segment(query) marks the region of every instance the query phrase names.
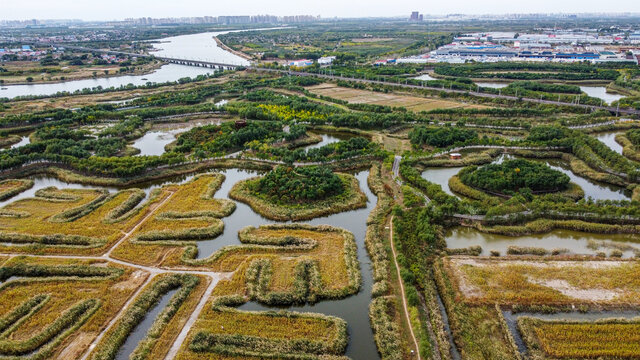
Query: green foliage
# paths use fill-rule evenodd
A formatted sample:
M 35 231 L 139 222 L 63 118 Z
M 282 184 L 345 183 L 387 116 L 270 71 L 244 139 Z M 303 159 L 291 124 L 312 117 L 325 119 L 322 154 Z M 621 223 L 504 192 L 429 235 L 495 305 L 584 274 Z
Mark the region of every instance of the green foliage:
M 453 145 L 463 145 L 468 144 L 478 139 L 478 135 L 475 130 L 454 128 L 455 127 L 440 127 L 436 128 L 418 127 L 412 130 L 409 134 L 409 139 L 413 145 L 428 145 L 434 147 L 444 148 Z
M 458 175 L 462 182 L 473 187 L 498 193 L 511 193 L 516 192 L 523 188 L 527 188 L 534 192 L 540 192 L 557 191 L 566 189 L 570 181 L 568 176 L 559 171 L 551 169 L 548 165 L 521 159 L 507 160 L 500 164 L 490 164 L 479 168 L 475 167 L 470 167 L 462 170 Z
M 267 174 L 256 183 L 253 191 L 265 195 L 272 201 L 278 203 L 282 202 L 287 203 L 296 203 L 312 201 L 324 199 L 341 193 L 345 190 L 341 179 L 328 168 L 321 166 L 300 167 L 296 168 L 279 166 Z

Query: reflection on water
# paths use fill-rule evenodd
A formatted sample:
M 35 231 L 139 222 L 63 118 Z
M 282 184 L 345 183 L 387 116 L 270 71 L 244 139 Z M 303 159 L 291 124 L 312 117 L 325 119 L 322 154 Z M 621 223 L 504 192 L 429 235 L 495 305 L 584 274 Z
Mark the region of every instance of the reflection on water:
M 548 233 L 514 237 L 483 233 L 471 228 L 463 227 L 456 227 L 447 231 L 446 242 L 448 248 L 465 248 L 471 246 L 482 246 L 482 255 L 489 255 L 492 250 L 498 251 L 505 256 L 508 246 L 531 247 L 543 248 L 550 250 L 561 248 L 568 249 L 571 253 L 582 254 L 595 254 L 601 251 L 607 252 L 614 246 L 624 252 L 622 257 L 634 257 L 634 249 L 640 249 L 640 236 L 624 234 L 596 234 L 565 230 L 555 230 Z
M 463 167 L 452 167 L 450 168 L 428 168 L 422 173 L 422 177 L 427 180 L 433 183 L 437 184 L 441 186 L 444 192 L 450 195 L 458 196 L 452 192 L 449 186 L 449 179 L 454 176 L 458 174 L 459 171 L 463 169 Z
M 439 80 L 433 77 L 428 74 L 424 74 L 414 78 L 415 80 L 430 81 L 435 80 Z
M 73 92 L 87 88 L 93 88 L 100 87 L 104 88 L 125 86 L 131 84 L 138 86 L 147 84 L 148 82 L 157 83 L 162 83 L 170 81 L 175 81 L 186 76 L 191 78 L 206 74 L 213 73 L 213 69 L 172 64 L 166 64 L 152 73 L 144 75 L 130 75 L 78 80 L 56 83 L 31 84 L 23 85 L 13 85 L 7 86 L 7 90 L 0 91 L 0 97 L 4 97 L 13 98 L 19 96 L 29 96 L 50 95 L 60 92 Z
M 361 269 L 362 279 L 362 287 L 358 294 L 336 301 L 323 301 L 313 305 L 284 307 L 289 310 L 321 313 L 339 317 L 348 322 L 349 342 L 346 355 L 353 359 L 379 359 L 368 317 L 368 307 L 371 300 L 371 290 L 373 285 L 371 262 L 368 256 L 364 242 L 366 230 L 366 221 L 369 213 L 376 206 L 377 198 L 367 186 L 368 171 L 361 171 L 353 175 L 358 179 L 361 190 L 365 193 L 368 200 L 366 208 L 331 215 L 302 222 L 315 225 L 325 224 L 346 229 L 354 234 L 357 246 L 357 254 Z M 210 257 L 214 252 L 227 245 L 239 245 L 238 230 L 250 225 L 257 226 L 274 223 L 257 214 L 248 205 L 236 201 L 236 210 L 228 217 L 222 219 L 225 225 L 223 233 L 216 238 L 197 242 L 199 259 Z M 0 202 L 0 207 L 19 199 L 33 197 L 37 190 L 46 187 L 94 189 L 101 187 L 72 184 L 46 177 L 34 177 L 35 183 L 34 187 L 7 201 Z M 231 169 L 219 170 L 211 170 L 222 173 L 227 177 L 215 195 L 215 198 L 228 199 L 228 194 L 233 185 L 239 181 L 259 175 L 259 172 L 239 169 Z M 192 180 L 193 175 L 135 185 L 147 193 L 168 183 L 182 183 Z M 129 354 L 149 330 L 141 325 L 127 341 Z M 255 303 L 249 303 L 242 306 L 240 309 L 255 310 L 271 309 Z M 150 315 L 144 320 L 152 323 L 157 315 Z M 112 193 L 116 188 L 106 188 Z M 165 306 L 157 306 L 159 312 Z
M 592 135 L 611 149 L 619 154 L 623 154 L 623 147 L 619 144 L 616 142 L 615 137 L 619 134 L 621 134 L 621 132 L 603 132 L 601 133 L 597 133 Z
M 588 96 L 598 98 L 603 100 L 605 104 L 610 104 L 614 101 L 616 101 L 624 97 L 623 95 L 614 94 L 606 93 L 606 86 L 580 86 L 581 91 L 587 94 Z
M 498 89 L 507 87 L 510 84 L 508 83 L 487 82 L 484 82 L 476 81 L 475 83 L 481 87 L 484 87 Z
M 172 142 L 176 139 L 176 135 L 182 132 L 186 131 L 186 129 L 173 129 L 175 130 L 161 131 L 150 131 L 140 138 L 134 141 L 135 142 L 131 146 L 140 150 L 139 156 L 143 156 L 147 155 L 152 156 L 152 155 L 161 156 L 165 151 L 165 146 Z
M 162 296 L 157 304 L 153 306 L 143 319 L 133 330 L 127 338 L 124 344 L 120 348 L 115 358 L 117 360 L 128 360 L 140 342 L 145 337 L 158 316 L 167 305 L 172 297 L 179 289 L 172 289 Z

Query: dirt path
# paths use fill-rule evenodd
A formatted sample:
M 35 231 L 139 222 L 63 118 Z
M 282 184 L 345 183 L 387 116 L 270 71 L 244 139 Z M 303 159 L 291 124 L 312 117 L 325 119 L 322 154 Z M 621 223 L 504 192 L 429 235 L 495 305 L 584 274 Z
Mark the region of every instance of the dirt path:
M 128 309 L 133 302 L 137 299 L 140 294 L 153 279 L 155 276 L 155 274 L 149 274 L 147 278 L 144 282 L 127 301 L 125 304 L 115 317 L 113 317 L 107 325 L 94 340 L 89 347 L 85 353 L 80 360 L 86 360 L 105 335 L 109 329 L 111 329 L 124 314 Z
M 188 333 L 204 308 L 214 289 L 217 284 L 223 277 L 221 276 L 213 276 L 208 286 L 196 307 L 183 327 L 173 343 L 169 351 L 165 357 L 166 360 L 174 359 L 185 340 Z
M 150 206 L 151 208 L 148 214 L 141 219 L 128 231 L 103 255 L 103 257 L 110 258 L 111 253 L 123 242 L 127 239 L 143 224 L 152 216 L 154 215 L 156 211 L 160 208 L 176 193 L 172 192 L 161 202 Z
M 420 350 L 417 339 L 414 333 L 414 331 L 411 325 L 410 316 L 408 309 L 408 305 L 406 297 L 403 283 L 400 272 L 400 267 L 397 261 L 397 256 L 393 239 L 393 221 L 394 217 L 392 214 L 390 221 L 390 238 L 391 248 L 396 269 L 398 280 L 400 287 L 403 306 L 404 312 L 406 319 L 410 332 L 411 337 L 414 343 L 416 349 L 417 359 L 421 360 Z

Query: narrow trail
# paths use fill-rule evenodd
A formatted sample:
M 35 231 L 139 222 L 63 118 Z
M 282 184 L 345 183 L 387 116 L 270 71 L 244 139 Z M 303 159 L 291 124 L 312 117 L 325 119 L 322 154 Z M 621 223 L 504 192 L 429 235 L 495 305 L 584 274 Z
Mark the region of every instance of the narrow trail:
M 421 360 L 420 350 L 417 339 L 415 335 L 411 324 L 410 315 L 408 309 L 408 305 L 406 297 L 403 283 L 400 272 L 400 267 L 397 261 L 397 256 L 393 239 L 393 223 L 394 217 L 392 214 L 390 221 L 390 240 L 391 248 L 396 269 L 398 280 L 400 287 L 403 306 L 404 312 L 409 330 L 416 349 L 417 359 Z
M 132 295 L 127 301 L 119 312 L 111 319 L 107 325 L 93 341 L 85 353 L 80 360 L 86 360 L 108 331 L 113 327 L 129 308 L 132 303 L 137 299 L 140 294 L 146 287 L 155 277 L 156 274 L 148 274 L 147 278 Z
M 188 333 L 200 315 L 212 293 L 215 287 L 222 277 L 220 276 L 213 276 L 210 280 L 210 282 L 208 286 L 197 305 L 193 311 L 185 324 L 176 338 L 164 359 L 167 360 L 174 359 L 185 340 Z
M 123 236 L 112 246 L 110 248 L 102 257 L 110 258 L 111 253 L 123 242 L 127 239 L 143 224 L 152 216 L 154 215 L 156 211 L 162 207 L 166 202 L 172 198 L 175 192 L 171 192 L 164 200 L 159 203 L 152 205 L 152 207 L 148 214 L 138 221 L 129 231 L 125 232 Z

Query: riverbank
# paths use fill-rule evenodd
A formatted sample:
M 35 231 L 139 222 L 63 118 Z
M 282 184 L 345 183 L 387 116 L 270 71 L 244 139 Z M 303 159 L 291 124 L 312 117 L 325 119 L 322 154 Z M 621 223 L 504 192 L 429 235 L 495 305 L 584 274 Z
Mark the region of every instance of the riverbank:
M 134 71 L 128 71 L 123 73 L 119 72 L 120 68 L 118 65 L 114 65 L 102 68 L 77 68 L 70 72 L 64 72 L 54 73 L 57 77 L 43 76 L 39 74 L 30 74 L 34 81 L 18 80 L 11 80 L 0 76 L 0 80 L 4 80 L 2 86 L 25 85 L 50 84 L 61 84 L 71 81 L 92 79 L 109 78 L 129 75 L 134 76 L 151 74 L 164 65 L 160 60 L 153 63 L 136 66 Z M 0 90 L 0 96 L 3 94 Z
M 230 52 L 235 55 L 243 58 L 250 61 L 253 60 L 253 57 L 247 54 L 237 50 L 235 50 L 223 43 L 217 36 L 213 36 L 213 38 L 217 45 L 224 50 Z

